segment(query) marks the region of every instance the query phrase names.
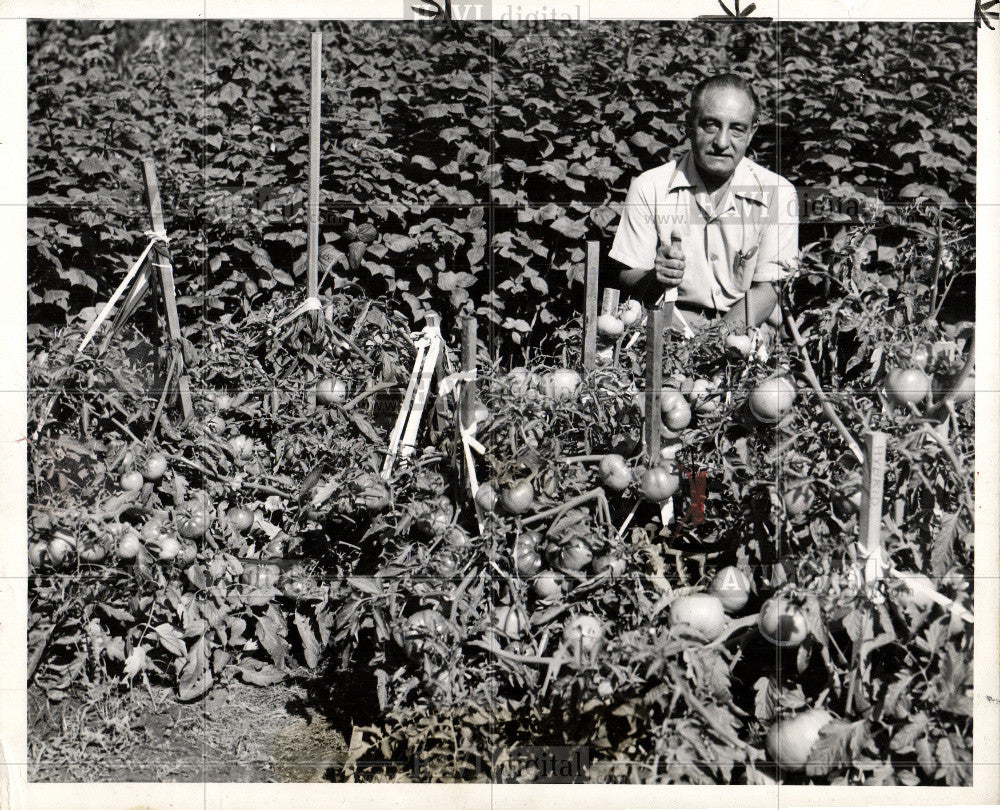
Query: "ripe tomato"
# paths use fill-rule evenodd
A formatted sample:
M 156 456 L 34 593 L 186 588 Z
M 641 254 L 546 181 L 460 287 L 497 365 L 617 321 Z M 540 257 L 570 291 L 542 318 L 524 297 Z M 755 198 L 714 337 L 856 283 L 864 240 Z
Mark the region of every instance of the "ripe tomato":
M 775 375 L 760 382 L 750 395 L 749 400 L 749 406 L 752 413 L 758 420 L 767 424 L 775 424 L 791 411 L 796 395 L 795 387 L 791 380 L 785 375 Z
M 925 341 L 916 344 L 908 354 L 907 359 L 909 366 L 925 371 L 932 365 L 935 359 L 934 355 L 933 346 L 929 343 Z
M 925 399 L 930 390 L 930 381 L 925 372 L 918 368 L 892 369 L 886 377 L 885 384 L 886 393 L 893 402 L 904 406 L 908 403 L 917 403 Z
M 607 570 L 612 577 L 618 577 L 625 573 L 626 565 L 625 560 L 612 554 L 605 554 L 595 558 L 592 567 L 595 574 L 600 574 Z
M 610 314 L 603 314 L 598 317 L 596 327 L 597 334 L 607 338 L 618 338 L 625 332 L 625 325 L 621 318 Z
M 839 513 L 845 517 L 860 512 L 862 498 L 861 491 L 862 480 L 860 472 L 855 470 L 846 474 L 837 487 L 833 494 L 834 505 Z
M 743 358 L 749 357 L 753 343 L 752 338 L 744 334 L 734 334 L 726 337 L 724 343 L 727 350 L 732 356 Z
M 540 555 L 534 550 L 524 549 L 515 552 L 515 563 L 518 573 L 523 577 L 528 578 L 532 577 L 540 572 L 543 566 L 543 562 Z
M 107 551 L 103 545 L 99 541 L 89 540 L 83 543 L 79 550 L 79 556 L 82 561 L 92 563 L 96 563 L 100 562 L 105 558 Z
M 691 408 L 684 396 L 678 391 L 664 390 L 661 395 L 661 410 L 663 422 L 671 431 L 679 431 L 686 427 L 690 424 L 692 416 Z
M 274 564 L 251 564 L 246 567 L 241 578 L 244 583 L 259 588 L 267 588 L 276 587 L 279 585 L 282 575 L 280 567 Z
M 345 381 L 337 378 L 327 378 L 319 380 L 315 390 L 317 402 L 327 405 L 336 404 L 343 404 L 347 399 L 347 385 Z
M 146 464 L 142 475 L 147 479 L 152 481 L 159 480 L 165 474 L 168 464 L 166 456 L 161 453 L 155 453 L 147 458 Z
M 170 561 L 175 559 L 181 551 L 181 545 L 177 538 L 172 536 L 168 536 L 163 538 L 159 545 L 157 556 L 162 561 Z
M 297 601 L 305 596 L 308 590 L 308 583 L 306 579 L 299 577 L 286 577 L 282 583 L 281 590 L 284 596 Z
M 144 483 L 144 479 L 141 473 L 133 471 L 122 476 L 120 483 L 122 490 L 127 491 L 137 491 L 141 489 Z
M 142 545 L 139 536 L 132 530 L 126 532 L 120 537 L 117 548 L 117 554 L 119 558 L 127 560 L 136 558 L 142 549 Z
M 204 536 L 210 526 L 211 520 L 206 502 L 199 499 L 192 499 L 181 506 L 178 510 L 175 521 L 178 533 L 184 538 L 192 539 Z
M 249 530 L 254 524 L 254 515 L 253 511 L 245 507 L 231 507 L 226 513 L 226 518 L 230 525 L 238 532 L 244 532 Z
M 447 626 L 444 618 L 438 611 L 430 609 L 424 609 L 413 614 L 405 620 L 402 636 L 404 650 L 408 657 L 413 658 L 427 646 L 426 640 L 441 637 L 447 632 Z
M 626 328 L 631 328 L 639 324 L 643 316 L 643 309 L 641 303 L 634 299 L 627 299 L 621 306 L 619 312 L 619 316 Z
M 580 375 L 572 369 L 558 369 L 543 377 L 541 384 L 541 393 L 552 399 L 564 399 L 572 396 L 582 381 Z
M 511 392 L 516 396 L 525 396 L 531 391 L 538 387 L 539 382 L 537 376 L 523 367 L 516 367 L 507 374 L 506 378 L 511 388 Z
M 766 736 L 765 747 L 773 762 L 786 771 L 801 771 L 805 769 L 809 761 L 812 749 L 820 737 L 821 730 L 835 718 L 823 709 L 811 709 L 791 717 L 780 720 L 771 727 Z
M 668 499 L 680 488 L 680 478 L 662 466 L 655 466 L 644 471 L 640 480 L 640 492 L 645 499 L 656 503 L 661 503 Z
M 528 617 L 524 611 L 515 606 L 501 605 L 494 611 L 493 622 L 494 628 L 504 635 L 514 638 L 521 637 L 529 626 Z
M 57 536 L 48 542 L 47 550 L 49 558 L 54 566 L 59 567 L 68 559 L 73 550 L 73 546 L 62 536 Z
M 587 615 L 582 615 L 568 621 L 563 630 L 563 638 L 573 652 L 595 653 L 600 646 L 605 634 L 605 628 L 602 622 L 595 617 Z
M 974 398 L 975 394 L 975 386 L 974 373 L 970 373 L 962 382 L 960 386 L 956 388 L 960 374 L 948 375 L 940 378 L 940 382 L 936 387 L 936 395 L 938 399 L 942 399 L 951 390 L 955 391 L 953 402 L 957 405 L 961 404 Z
M 730 612 L 740 610 L 748 603 L 750 591 L 750 582 L 747 576 L 740 569 L 733 566 L 728 566 L 718 570 L 711 583 L 710 592 L 719 598 L 725 610 Z
M 37 541 L 30 544 L 28 548 L 28 557 L 31 567 L 36 568 L 41 567 L 44 556 L 47 552 L 47 544 L 41 541 Z
M 618 492 L 625 490 L 632 482 L 633 477 L 631 469 L 622 455 L 612 453 L 604 456 L 600 463 L 599 470 L 601 483 L 609 489 Z
M 784 596 L 777 595 L 772 597 L 765 602 L 760 612 L 758 620 L 758 628 L 762 636 L 774 645 L 781 647 L 790 647 L 797 646 L 804 641 L 808 633 L 805 618 L 801 611 Z
M 76 537 L 63 529 L 57 529 L 48 546 L 49 558 L 54 566 L 59 567 L 67 560 L 76 548 Z
M 815 495 L 809 483 L 798 481 L 789 484 L 782 497 L 783 504 L 787 515 L 791 518 L 796 518 L 806 513 L 814 503 Z
M 532 585 L 537 596 L 542 600 L 556 600 L 562 597 L 565 591 L 565 575 L 552 571 L 542 571 L 535 576 Z
M 197 548 L 193 542 L 187 541 L 181 543 L 180 551 L 177 557 L 178 565 L 185 566 L 193 564 L 197 558 Z
M 538 552 L 538 545 L 541 540 L 541 534 L 536 531 L 530 531 L 519 535 L 515 541 L 514 554 L 515 565 L 520 575 L 526 578 L 530 578 L 539 572 L 543 565 L 542 560 Z
M 484 512 L 492 512 L 496 507 L 499 500 L 499 496 L 493 486 L 490 482 L 484 482 L 478 488 L 474 497 L 476 502 Z
M 574 538 L 560 548 L 557 559 L 559 567 L 565 570 L 574 571 L 579 571 L 586 567 L 593 560 L 593 554 L 589 547 L 579 538 Z
M 670 626 L 692 631 L 696 634 L 708 639 L 713 639 L 720 635 L 725 628 L 726 618 L 723 604 L 717 596 L 710 594 L 694 594 L 676 598 L 669 606 Z
M 712 395 L 716 386 L 705 380 L 701 379 L 697 379 L 692 381 L 690 390 L 687 394 L 687 398 L 696 411 L 702 415 L 709 415 L 717 411 L 721 404 L 718 397 Z
M 252 439 L 242 435 L 238 435 L 229 440 L 229 445 L 235 457 L 240 460 L 249 458 L 253 455 L 254 449 L 254 443 Z
M 140 532 L 141 539 L 146 543 L 152 545 L 159 545 L 162 538 L 171 535 L 171 530 L 166 526 L 164 518 L 158 516 L 154 516 L 147 520 Z
M 533 503 L 534 491 L 530 482 L 526 480 L 520 480 L 503 490 L 500 496 L 500 502 L 504 510 L 512 515 L 520 515 L 529 511 Z
M 465 549 L 472 545 L 472 539 L 464 528 L 456 524 L 457 525 L 449 525 L 443 532 L 443 538 L 453 549 Z
M 460 560 L 458 554 L 453 551 L 445 550 L 436 552 L 433 562 L 434 569 L 440 576 L 449 577 L 456 573 L 459 569 L 460 565 Z

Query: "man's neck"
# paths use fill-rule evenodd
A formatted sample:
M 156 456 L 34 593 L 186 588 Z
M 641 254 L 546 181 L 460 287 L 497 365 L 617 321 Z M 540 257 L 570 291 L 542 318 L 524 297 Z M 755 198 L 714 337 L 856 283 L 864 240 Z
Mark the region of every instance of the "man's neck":
M 713 205 L 717 208 L 720 206 L 726 195 L 730 186 L 733 176 L 733 174 L 726 178 L 706 177 L 701 177 L 704 185 L 712 200 Z

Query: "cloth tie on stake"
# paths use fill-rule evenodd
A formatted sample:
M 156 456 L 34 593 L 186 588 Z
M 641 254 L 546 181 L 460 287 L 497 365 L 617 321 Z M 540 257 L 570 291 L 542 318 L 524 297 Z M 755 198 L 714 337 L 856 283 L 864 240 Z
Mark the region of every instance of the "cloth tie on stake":
M 305 313 L 319 310 L 323 312 L 324 318 L 331 323 L 333 322 L 333 307 L 331 303 L 324 309 L 320 300 L 316 297 L 310 296 L 297 306 L 286 316 L 278 322 L 277 326 L 278 330 Z M 338 339 L 336 345 L 341 348 L 348 347 L 345 342 Z
M 413 337 L 417 352 L 414 364 L 399 415 L 390 437 L 388 451 L 381 474 L 383 479 L 388 479 L 397 456 L 407 457 L 412 453 L 415 446 L 416 436 L 443 344 L 443 338 L 436 322 L 428 325 L 419 333 Z
M 77 354 L 81 354 L 107 318 L 115 304 L 132 283 L 136 276 L 143 268 L 146 259 L 157 242 L 162 242 L 168 246 L 169 239 L 165 232 L 149 230 L 143 233 L 149 237 L 149 241 L 141 254 L 112 295 L 90 327 L 77 350 Z M 150 272 L 148 266 L 135 284 L 135 288 L 123 305 L 118 324 L 125 319 L 121 316 L 132 310 L 150 285 L 149 277 Z

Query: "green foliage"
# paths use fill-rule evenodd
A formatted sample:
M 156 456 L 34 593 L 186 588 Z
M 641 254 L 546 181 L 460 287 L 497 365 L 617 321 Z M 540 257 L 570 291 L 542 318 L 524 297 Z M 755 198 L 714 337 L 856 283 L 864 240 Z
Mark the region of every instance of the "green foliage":
M 504 350 L 543 342 L 551 327 L 579 306 L 586 239 L 610 240 L 628 183 L 636 174 L 676 155 L 683 143 L 683 118 L 691 86 L 723 66 L 752 78 L 763 100 L 763 122 L 752 149 L 757 160 L 780 171 L 821 209 L 813 218 L 836 222 L 836 199 L 880 200 L 889 206 L 932 198 L 947 209 L 958 227 L 972 223 L 975 133 L 972 26 L 846 24 L 729 28 L 696 23 L 595 22 L 532 31 L 516 24 L 466 27 L 463 38 L 428 39 L 423 30 L 392 22 L 325 24 L 322 154 L 322 237 L 332 250 L 326 289 L 358 284 L 371 296 L 387 295 L 414 318 L 434 309 L 450 323 L 455 312 L 469 309 L 494 328 Z M 29 27 L 29 320 L 61 324 L 105 300 L 142 244 L 146 227 L 138 162 L 143 155 L 155 158 L 186 325 L 202 312 L 227 312 L 280 285 L 303 284 L 297 259 L 305 245 L 308 126 L 308 28 L 295 22 L 164 23 L 162 47 L 137 50 L 128 74 L 117 65 L 120 24 L 33 23 Z M 373 228 L 373 242 L 352 260 L 360 226 Z M 891 231 L 877 234 L 879 251 L 897 250 L 900 239 Z M 803 229 L 807 240 L 832 235 L 824 224 Z

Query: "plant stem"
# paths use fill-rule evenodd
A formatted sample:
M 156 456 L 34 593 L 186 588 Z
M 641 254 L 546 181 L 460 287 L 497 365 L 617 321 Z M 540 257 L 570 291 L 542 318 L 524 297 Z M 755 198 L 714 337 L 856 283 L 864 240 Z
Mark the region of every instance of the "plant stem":
M 790 310 L 786 309 L 784 313 L 785 321 L 792 335 L 795 344 L 803 363 L 805 376 L 810 385 L 819 398 L 822 409 L 845 440 L 850 450 L 861 463 L 865 464 L 865 456 L 860 446 L 840 419 L 822 388 L 816 375 L 806 350 L 806 345 L 794 323 Z
M 397 387 L 397 382 L 392 382 L 384 381 L 373 386 L 349 401 L 342 406 L 345 411 L 349 411 L 360 402 L 370 396 L 382 391 Z
M 942 264 L 944 252 L 944 246 L 940 213 L 939 212 L 936 231 L 936 252 L 934 262 L 932 277 L 932 296 L 930 304 L 929 317 L 936 318 L 939 309 L 938 302 L 939 289 L 938 291 L 940 271 Z
M 227 477 L 212 471 L 196 462 L 187 459 L 180 455 L 172 455 L 172 460 L 181 462 L 209 477 L 219 481 L 229 481 Z M 277 496 L 289 500 L 293 497 L 288 493 L 269 485 L 244 482 L 240 485 L 251 490 Z
M 558 506 L 534 514 L 522 521 L 523 526 L 524 525 L 552 516 L 561 512 L 581 505 L 596 498 L 603 493 L 603 489 L 597 488 L 574 498 Z

